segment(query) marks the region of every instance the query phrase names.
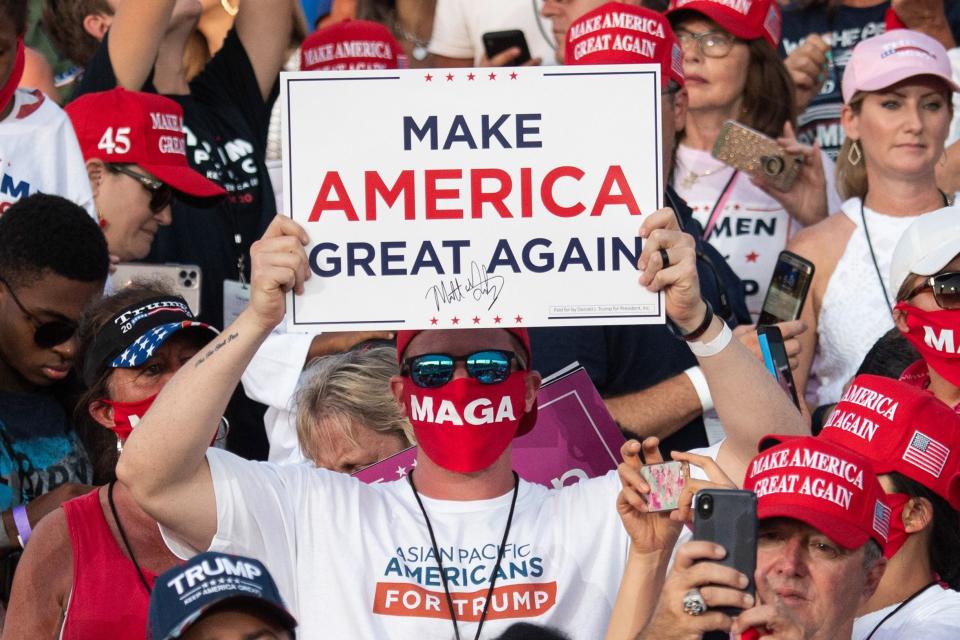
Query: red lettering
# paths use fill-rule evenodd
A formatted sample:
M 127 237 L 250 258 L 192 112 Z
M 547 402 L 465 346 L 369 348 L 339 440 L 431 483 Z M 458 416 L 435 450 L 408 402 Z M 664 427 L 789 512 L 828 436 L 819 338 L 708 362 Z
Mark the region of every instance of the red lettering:
M 365 216 L 367 221 L 377 220 L 377 194 L 382 198 L 387 207 L 393 207 L 402 193 L 404 197 L 404 219 L 409 220 L 415 219 L 415 199 L 414 174 L 413 170 L 403 170 L 400 174 L 393 186 L 388 188 L 377 171 L 365 171 Z
M 524 166 L 521 170 L 521 217 L 525 218 L 529 218 L 533 216 L 532 201 L 532 169 Z
M 483 204 L 488 203 L 492 205 L 501 218 L 513 218 L 512 214 L 504 203 L 504 199 L 512 192 L 512 180 L 508 172 L 501 169 L 489 169 L 474 169 L 470 172 L 471 188 L 471 218 L 482 218 Z M 495 192 L 483 192 L 483 179 L 495 180 L 499 181 L 499 187 Z
M 462 169 L 441 169 L 439 170 L 425 170 L 425 179 L 426 219 L 463 219 L 463 209 L 437 209 L 437 201 L 447 199 L 459 199 L 459 188 L 451 188 L 443 189 L 438 187 L 437 182 L 444 179 L 462 179 Z
M 600 216 L 605 207 L 618 204 L 625 205 L 630 215 L 640 215 L 641 211 L 620 165 L 614 165 L 609 167 L 591 212 L 590 216 Z M 620 193 L 615 194 L 611 192 L 615 183 Z
M 317 198 L 307 221 L 312 222 L 318 221 L 322 213 L 328 211 L 343 211 L 349 221 L 359 221 L 353 205 L 348 195 L 338 172 L 332 171 L 327 173 L 321 186 Z M 331 199 L 331 192 L 335 192 L 335 198 Z
M 584 172 L 580 168 L 569 166 L 562 166 L 554 169 L 547 173 L 541 185 L 541 199 L 546 209 L 551 213 L 559 217 L 573 217 L 580 214 L 585 210 L 585 206 L 579 202 L 571 206 L 563 206 L 557 203 L 553 195 L 553 191 L 554 185 L 558 179 L 565 177 L 573 178 L 578 181 L 584 176 Z

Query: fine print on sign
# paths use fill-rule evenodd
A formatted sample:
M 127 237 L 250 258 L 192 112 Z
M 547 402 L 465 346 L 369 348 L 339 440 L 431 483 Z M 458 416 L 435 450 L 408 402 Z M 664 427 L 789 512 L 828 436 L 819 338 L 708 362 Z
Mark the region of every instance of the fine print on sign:
M 643 243 L 636 235 L 645 216 L 658 209 L 663 195 L 659 67 L 655 65 L 613 65 L 571 68 L 545 67 L 438 70 L 303 72 L 282 75 L 284 210 L 306 229 L 311 239 L 307 252 L 312 273 L 304 295 L 288 298 L 288 324 L 321 330 L 406 329 L 663 323 L 662 297 L 639 286 L 636 265 Z

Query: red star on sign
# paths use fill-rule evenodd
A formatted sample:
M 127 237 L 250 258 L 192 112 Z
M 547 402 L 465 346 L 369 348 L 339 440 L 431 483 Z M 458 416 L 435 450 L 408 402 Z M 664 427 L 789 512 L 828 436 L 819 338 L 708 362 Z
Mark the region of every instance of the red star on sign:
M 477 316 L 476 315 L 473 319 L 473 323 L 476 324 L 480 324 L 481 319 Z
M 752 251 L 751 253 L 747 254 L 746 258 L 747 262 L 756 263 L 757 260 L 759 256 L 757 253 Z
M 523 319 L 522 316 L 518 315 L 515 318 L 516 323 L 522 323 Z
M 488 78 L 491 80 L 495 80 L 496 78 L 496 74 L 492 72 L 488 75 Z
M 427 82 L 431 82 L 433 77 L 432 75 L 428 73 L 428 74 L 425 75 L 425 81 Z
M 475 78 L 476 77 L 475 74 L 471 73 L 470 72 L 467 76 L 467 77 L 469 81 L 473 81 Z
M 500 324 L 502 319 L 499 315 L 498 315 L 494 317 L 494 320 L 495 324 Z
M 518 76 L 519 75 L 515 72 L 511 72 L 510 75 L 511 80 L 516 80 Z
M 434 317 L 430 319 L 431 325 L 437 325 L 438 323 L 438 318 Z
M 451 321 L 453 325 L 458 325 L 460 320 L 458 317 L 453 317 Z
M 452 73 L 448 73 L 446 76 L 447 81 L 451 81 L 454 79 L 454 75 Z

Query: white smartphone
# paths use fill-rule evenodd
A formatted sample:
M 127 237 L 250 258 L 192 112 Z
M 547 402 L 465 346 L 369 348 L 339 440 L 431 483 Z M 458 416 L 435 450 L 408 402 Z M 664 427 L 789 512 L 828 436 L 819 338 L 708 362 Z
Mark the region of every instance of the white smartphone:
M 111 282 L 114 290 L 119 290 L 130 284 L 134 280 L 147 280 L 160 281 L 184 298 L 194 315 L 200 315 L 200 289 L 202 274 L 199 266 L 187 264 L 158 264 L 136 263 L 119 263 L 115 272 L 111 277 Z

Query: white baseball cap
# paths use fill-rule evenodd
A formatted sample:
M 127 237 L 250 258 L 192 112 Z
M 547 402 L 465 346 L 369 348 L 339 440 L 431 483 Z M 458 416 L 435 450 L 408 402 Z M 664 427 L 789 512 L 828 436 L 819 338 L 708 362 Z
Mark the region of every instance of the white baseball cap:
M 923 276 L 934 275 L 956 257 L 960 252 L 960 206 L 951 206 L 921 215 L 908 228 L 895 247 L 891 260 L 890 281 L 891 289 L 894 293 L 898 292 L 911 273 Z

